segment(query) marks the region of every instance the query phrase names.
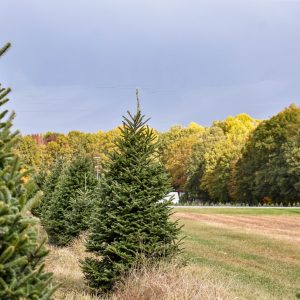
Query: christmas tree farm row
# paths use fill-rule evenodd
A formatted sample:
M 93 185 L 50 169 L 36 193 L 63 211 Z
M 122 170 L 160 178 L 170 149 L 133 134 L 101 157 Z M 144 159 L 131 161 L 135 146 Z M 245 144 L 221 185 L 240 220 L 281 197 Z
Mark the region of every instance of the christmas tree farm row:
M 29 166 L 21 162 L 15 150 L 16 145 L 20 140 L 18 131 L 12 133 L 11 129 L 14 113 L 6 118 L 8 111 L 4 110 L 0 115 L 0 300 L 31 299 L 52 299 L 57 286 L 52 283 L 52 274 L 44 272 L 44 260 L 47 253 L 43 242 L 39 242 L 36 225 L 40 221 L 31 214 L 39 217 L 48 234 L 49 242 L 58 246 L 66 246 L 83 231 L 87 232 L 86 250 L 92 254 L 81 262 L 87 285 L 97 294 L 111 291 L 120 278 L 128 273 L 132 266 L 138 267 L 141 263 L 141 257 L 151 263 L 158 260 L 172 257 L 178 253 L 180 244 L 178 237 L 180 229 L 177 223 L 170 220 L 170 201 L 159 202 L 171 191 L 170 177 L 157 157 L 157 145 L 155 132 L 148 127 L 139 107 L 139 101 L 135 115 L 129 113 L 124 118 L 120 136 L 114 143 L 114 149 L 108 156 L 100 178 L 96 178 L 91 157 L 83 152 L 78 153 L 74 159 L 66 161 L 63 157 L 57 157 L 53 162 L 52 169 L 47 172 L 30 175 Z M 0 88 L 0 106 L 5 105 L 10 89 Z M 0 49 L 0 56 L 10 47 L 9 43 L 5 48 Z

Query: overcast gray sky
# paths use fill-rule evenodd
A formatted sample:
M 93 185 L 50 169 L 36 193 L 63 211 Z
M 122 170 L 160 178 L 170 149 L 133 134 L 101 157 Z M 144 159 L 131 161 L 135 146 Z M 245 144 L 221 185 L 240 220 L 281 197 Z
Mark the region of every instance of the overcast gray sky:
M 175 124 L 186 125 L 192 121 L 208 126 L 214 120 L 245 112 L 256 118 L 268 118 L 293 102 L 300 105 L 300 1 L 255 1 L 145 0 L 1 0 L 0 45 L 10 41 L 14 47 L 0 61 L 0 82 L 13 88 L 10 105 L 18 114 L 14 125 L 24 133 L 32 133 L 49 131 L 66 132 L 70 130 L 94 131 L 110 129 L 120 124 L 122 114 L 135 108 L 135 87 L 140 88 L 143 113 L 151 117 L 151 126 L 164 130 Z

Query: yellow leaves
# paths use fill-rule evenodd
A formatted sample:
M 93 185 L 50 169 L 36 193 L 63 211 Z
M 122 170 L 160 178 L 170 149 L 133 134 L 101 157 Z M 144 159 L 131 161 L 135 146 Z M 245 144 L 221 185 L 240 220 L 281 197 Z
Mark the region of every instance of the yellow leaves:
M 72 160 L 78 153 L 86 153 L 94 157 L 100 157 L 101 164 L 107 160 L 107 156 L 114 148 L 114 141 L 122 134 L 119 127 L 107 132 L 99 131 L 95 133 L 86 133 L 74 130 L 69 132 L 68 134 L 58 134 L 49 132 L 43 136 L 45 143 L 43 144 L 37 144 L 32 136 L 27 136 L 21 137 L 19 145 L 15 150 L 19 155 L 27 168 L 32 167 L 36 170 L 42 169 L 49 170 L 54 162 L 58 158 L 63 158 L 67 161 Z
M 41 155 L 42 155 L 40 147 L 39 147 L 31 136 L 25 136 L 19 138 L 19 141 L 15 150 L 15 152 L 18 156 L 22 157 L 22 160 L 25 165 L 27 169 L 32 167 L 32 168 L 36 169 L 41 163 Z
M 172 183 L 174 187 L 178 188 L 183 187 L 186 181 L 188 163 L 191 157 L 194 145 L 198 142 L 200 137 L 204 131 L 204 128 L 195 123 L 191 123 L 188 128 L 184 128 L 181 126 L 176 126 L 172 127 L 169 131 L 164 133 L 160 135 L 161 151 L 162 160 L 172 177 Z
M 238 135 L 240 139 L 245 140 L 245 137 L 253 130 L 254 130 L 257 124 L 257 120 L 256 120 L 252 118 L 248 115 L 244 113 L 231 117 L 233 116 L 230 116 L 224 121 L 225 125 L 225 131 L 227 134 L 229 138 L 233 136 L 237 137 Z
M 194 122 L 191 122 L 190 124 L 189 122 L 188 129 L 190 129 L 196 132 L 200 132 L 201 133 L 205 131 L 205 128 L 202 126 Z

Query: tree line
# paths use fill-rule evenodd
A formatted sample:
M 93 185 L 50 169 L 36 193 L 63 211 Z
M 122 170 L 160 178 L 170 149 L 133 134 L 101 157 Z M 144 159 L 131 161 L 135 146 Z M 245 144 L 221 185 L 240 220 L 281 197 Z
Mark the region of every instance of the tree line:
M 284 205 L 294 205 L 300 202 L 300 191 L 298 177 L 300 173 L 299 144 L 299 107 L 292 105 L 268 120 L 261 121 L 253 118 L 246 114 L 231 116 L 221 121 L 214 121 L 210 127 L 204 127 L 194 122 L 185 127 L 179 125 L 171 127 L 168 131 L 164 132 L 153 131 L 158 143 L 159 158 L 171 176 L 173 190 L 182 192 L 181 200 L 188 202 L 194 201 L 213 204 L 226 203 L 253 205 L 263 204 Z M 90 156 L 99 170 L 103 171 L 109 154 L 114 150 L 114 140 L 120 136 L 122 130 L 121 126 L 107 132 L 87 133 L 72 131 L 67 134 L 60 134 L 51 132 L 38 136 L 43 142 L 37 142 L 36 136 L 22 136 L 16 151 L 22 158 L 27 167 L 35 169 L 37 181 L 47 177 L 58 158 L 69 162 L 73 157 L 84 154 Z

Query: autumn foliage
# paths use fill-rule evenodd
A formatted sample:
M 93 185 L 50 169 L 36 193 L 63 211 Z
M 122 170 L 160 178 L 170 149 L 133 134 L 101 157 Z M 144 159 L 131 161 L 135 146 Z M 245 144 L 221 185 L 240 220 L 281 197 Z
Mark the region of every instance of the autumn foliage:
M 229 117 L 224 120 L 213 122 L 210 127 L 204 127 L 192 122 L 186 127 L 179 125 L 174 126 L 165 132 L 154 131 L 157 137 L 159 156 L 162 162 L 171 176 L 173 189 L 184 193 L 183 200 L 188 201 L 199 201 L 213 203 L 275 204 L 294 204 L 300 201 L 297 180 L 299 173 L 300 158 L 299 149 L 299 107 L 292 105 L 269 120 L 261 121 L 252 118 L 246 114 L 241 114 Z M 39 173 L 50 174 L 55 161 L 58 157 L 68 161 L 78 154 L 87 154 L 92 157 L 97 157 L 98 168 L 102 172 L 109 155 L 114 149 L 114 140 L 120 136 L 121 127 L 106 132 L 88 133 L 72 131 L 67 134 L 49 133 L 22 137 L 17 150 L 28 167 L 32 167 Z

